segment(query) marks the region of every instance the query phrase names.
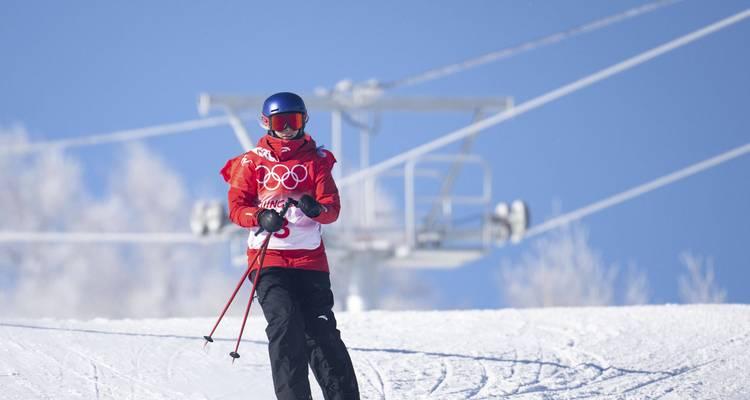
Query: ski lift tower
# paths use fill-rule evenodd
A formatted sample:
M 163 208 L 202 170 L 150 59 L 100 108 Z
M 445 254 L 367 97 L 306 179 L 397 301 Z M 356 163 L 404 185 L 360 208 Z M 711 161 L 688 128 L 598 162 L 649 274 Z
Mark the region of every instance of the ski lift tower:
M 480 258 L 495 244 L 518 238 L 528 224 L 528 213 L 524 203 L 516 201 L 510 206 L 502 202 L 492 209 L 492 170 L 486 162 L 470 151 L 474 141 L 473 135 L 464 141 L 459 154 L 430 154 L 409 159 L 403 166 L 374 175 L 354 184 L 340 186 L 344 208 L 340 223 L 326 230 L 326 243 L 332 265 L 342 264 L 353 265 L 346 308 L 352 310 L 371 308 L 368 302 L 378 268 L 454 268 Z M 343 155 L 343 121 L 359 129 L 359 170 L 366 170 L 370 165 L 370 138 L 378 128 L 379 116 L 385 112 L 472 112 L 474 123 L 486 114 L 499 112 L 514 106 L 511 97 L 386 97 L 376 80 L 358 84 L 345 80 L 336 84 L 332 90 L 317 89 L 314 94 L 303 96 L 309 111 L 331 112 L 331 150 L 339 162 L 333 171 L 335 179 L 341 177 L 346 159 Z M 211 94 L 200 94 L 198 105 L 200 115 L 206 115 L 217 108 L 229 116 L 234 132 L 245 152 L 253 147 L 253 141 L 240 116 L 256 114 L 266 97 Z M 401 225 L 383 225 L 377 213 L 376 188 L 379 179 L 402 178 L 404 183 L 404 217 Z M 458 176 L 464 168 L 473 168 L 482 179 L 477 193 L 457 195 L 453 193 Z M 451 222 L 454 210 L 477 209 L 478 223 L 469 228 L 454 227 Z M 431 196 L 417 196 L 417 183 L 423 179 L 438 179 L 441 183 L 439 192 Z M 234 242 L 237 264 L 244 265 L 244 236 Z M 346 213 L 347 208 L 361 210 L 356 216 Z M 443 163 L 443 169 L 428 168 Z

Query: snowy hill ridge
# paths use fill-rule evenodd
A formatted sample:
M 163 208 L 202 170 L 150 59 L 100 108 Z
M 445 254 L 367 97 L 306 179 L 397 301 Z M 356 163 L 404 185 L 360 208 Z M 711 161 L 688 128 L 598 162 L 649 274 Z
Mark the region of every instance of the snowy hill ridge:
M 660 306 L 461 311 L 338 313 L 339 324 L 356 368 L 363 399 L 750 399 L 750 306 L 743 305 Z M 241 356 L 233 366 L 227 353 L 233 350 L 241 318 L 233 317 L 223 322 L 215 337 L 217 341 L 204 348 L 202 336 L 210 330 L 214 318 L 125 320 L 0 320 L 0 391 L 2 399 L 273 399 L 263 319 L 251 316 L 239 351 Z M 316 400 L 323 396 L 315 389 Z

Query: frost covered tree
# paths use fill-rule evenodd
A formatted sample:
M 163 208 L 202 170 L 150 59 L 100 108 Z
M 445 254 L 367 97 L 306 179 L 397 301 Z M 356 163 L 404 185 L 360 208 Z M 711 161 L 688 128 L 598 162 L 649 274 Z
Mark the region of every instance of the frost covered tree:
M 80 218 L 83 207 L 89 200 L 84 193 L 80 165 L 62 153 L 52 149 L 32 156 L 19 155 L 11 153 L 0 156 L 0 184 L 7 189 L 0 192 L 0 222 L 2 230 L 27 232 L 64 230 Z M 3 244 L 0 248 L 0 267 L 3 271 L 3 284 L 7 307 L 0 312 L 27 315 L 50 315 L 61 310 L 76 309 L 82 294 L 73 290 L 69 280 L 75 280 L 79 283 L 86 279 L 85 268 L 79 261 L 84 252 L 77 251 L 73 246 L 37 243 L 23 244 Z M 0 139 L 4 146 L 22 145 L 28 142 L 25 130 L 19 125 L 3 130 Z
M 0 298 L 5 306 L 0 309 L 0 315 L 32 317 L 129 317 L 195 315 L 213 315 L 234 280 L 222 267 L 224 250 L 222 246 L 89 244 L 8 243 L 0 246 Z M 185 185 L 177 174 L 142 144 L 126 148 L 109 177 L 109 189 L 100 200 L 90 195 L 83 181 L 81 164 L 75 159 L 59 151 L 49 150 L 30 155 L 0 154 L 0 183 L 6 190 L 0 191 L 0 230 L 31 232 L 45 231 L 136 232 L 186 231 L 190 207 Z M 25 144 L 29 140 L 22 126 L 0 129 L 0 145 Z
M 534 243 L 532 252 L 523 255 L 521 261 L 514 265 L 506 263 L 502 268 L 501 277 L 502 291 L 508 304 L 514 307 L 541 307 L 564 306 L 606 305 L 614 303 L 614 285 L 617 274 L 617 267 L 605 265 L 600 255 L 589 246 L 587 233 L 581 226 L 575 225 L 553 233 L 548 237 L 541 238 Z
M 715 279 L 713 260 L 709 258 L 704 260 L 702 257 L 694 255 L 689 252 L 683 252 L 680 257 L 682 262 L 687 269 L 687 275 L 683 274 L 678 279 L 680 300 L 684 303 L 723 303 L 726 298 L 726 291 L 719 287 Z
M 650 289 L 647 277 L 644 271 L 638 269 L 634 264 L 631 264 L 628 269 L 625 285 L 625 290 L 623 302 L 627 305 L 640 305 L 649 303 L 650 299 Z
M 209 315 L 213 313 L 231 284 L 226 284 L 231 280 L 222 269 L 219 255 L 225 252 L 222 245 L 150 245 L 132 247 L 124 256 L 125 267 L 131 278 L 127 281 L 130 286 L 126 306 L 130 313 L 138 316 Z M 110 176 L 111 194 L 102 208 L 116 214 L 111 216 L 117 223 L 116 229 L 138 232 L 183 232 L 187 230 L 190 206 L 185 183 L 166 163 L 141 144 L 127 147 L 122 160 Z

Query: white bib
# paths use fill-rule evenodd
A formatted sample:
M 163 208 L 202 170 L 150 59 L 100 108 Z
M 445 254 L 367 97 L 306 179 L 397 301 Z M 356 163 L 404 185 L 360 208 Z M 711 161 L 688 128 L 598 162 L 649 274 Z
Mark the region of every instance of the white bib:
M 268 249 L 287 250 L 312 250 L 318 248 L 321 243 L 321 224 L 308 217 L 297 207 L 290 207 L 285 216 L 287 223 L 278 231 L 273 234 L 269 242 Z M 254 229 L 250 234 L 248 240 L 248 247 L 252 249 L 258 249 L 260 248 L 268 233 L 264 232 L 256 237 Z M 281 206 L 276 210 L 281 212 Z

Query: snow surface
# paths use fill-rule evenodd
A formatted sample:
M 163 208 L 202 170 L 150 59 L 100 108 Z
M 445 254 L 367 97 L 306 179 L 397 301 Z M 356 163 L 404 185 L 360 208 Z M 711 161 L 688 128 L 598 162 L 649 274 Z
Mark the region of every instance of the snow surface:
M 589 398 L 628 399 L 750 399 L 750 305 L 713 305 L 669 306 L 517 309 L 483 311 L 338 313 L 339 324 L 355 365 L 363 399 L 576 399 Z M 222 322 L 213 342 L 204 349 L 202 335 L 209 333 L 214 318 L 130 320 L 0 320 L 0 399 L 274 399 L 264 331 L 265 324 L 261 317 L 251 317 L 240 350 L 241 358 L 233 365 L 229 356 L 241 321 L 235 317 Z M 323 399 L 313 380 L 316 399 Z

